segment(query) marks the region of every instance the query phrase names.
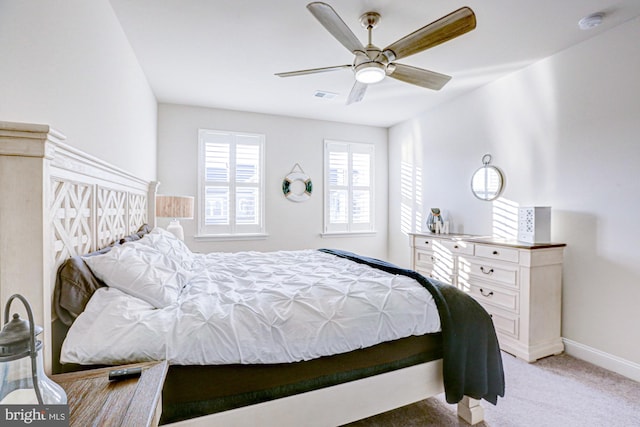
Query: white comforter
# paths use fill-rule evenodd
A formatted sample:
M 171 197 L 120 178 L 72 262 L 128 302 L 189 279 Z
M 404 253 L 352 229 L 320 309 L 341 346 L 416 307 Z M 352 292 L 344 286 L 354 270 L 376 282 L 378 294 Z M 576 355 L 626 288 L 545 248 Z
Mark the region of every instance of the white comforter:
M 349 351 L 404 337 L 440 331 L 440 322 L 435 303 L 430 293 L 413 279 L 394 275 L 315 250 L 262 253 L 257 252 L 193 254 L 162 232 L 154 232 L 150 240 L 124 244 L 147 256 L 147 276 L 155 264 L 164 269 L 168 263 L 181 272 L 163 283 L 171 289 L 177 284 L 178 291 L 168 304 L 159 308 L 137 297 L 131 296 L 123 286 L 102 288 L 94 294 L 84 312 L 74 322 L 63 345 L 61 359 L 62 363 L 113 364 L 149 360 L 167 359 L 172 364 L 278 363 L 305 360 Z M 119 274 L 127 268 L 124 264 L 133 257 L 128 250 L 114 256 Z M 165 256 L 154 256 L 157 241 L 165 245 Z M 90 266 L 95 274 L 100 263 L 92 260 Z M 146 287 L 142 297 L 154 291 Z M 161 276 L 151 274 L 155 282 Z M 172 249 L 166 250 L 167 239 Z

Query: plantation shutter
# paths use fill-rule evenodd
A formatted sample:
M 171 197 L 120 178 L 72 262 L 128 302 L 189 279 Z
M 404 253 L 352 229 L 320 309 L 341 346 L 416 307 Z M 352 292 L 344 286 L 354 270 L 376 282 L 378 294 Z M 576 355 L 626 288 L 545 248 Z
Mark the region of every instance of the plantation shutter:
M 263 164 L 264 136 L 259 135 L 200 130 L 201 158 L 201 193 L 203 201 L 200 231 L 204 235 L 264 233 L 263 219 L 264 215 Z
M 374 231 L 373 210 L 373 172 L 374 148 L 372 144 L 325 141 L 325 173 L 326 179 L 325 202 L 325 233 L 341 233 Z

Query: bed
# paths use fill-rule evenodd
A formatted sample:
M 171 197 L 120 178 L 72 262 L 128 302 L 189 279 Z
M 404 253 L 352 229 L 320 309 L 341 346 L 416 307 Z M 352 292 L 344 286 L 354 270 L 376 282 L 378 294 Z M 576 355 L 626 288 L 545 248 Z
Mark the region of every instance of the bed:
M 442 326 L 440 331 L 418 331 L 377 344 L 366 343 L 355 349 L 339 349 L 337 354 L 299 353 L 294 363 L 248 357 L 239 363 L 217 364 L 199 360 L 183 363 L 176 361 L 170 368 L 163 393 L 163 422 L 178 425 L 243 425 L 247 423 L 266 425 L 339 425 L 402 406 L 445 391 L 449 403 L 458 403 L 458 413 L 470 423 L 482 421 L 482 409 L 477 400 L 483 398 L 493 403 L 505 392 L 499 351 L 491 323 L 486 313 L 450 287 L 429 281 L 416 273 L 379 261 L 340 251 L 313 251 L 328 259 L 336 259 L 416 282 L 434 296 Z M 0 226 L 3 236 L 0 258 L 0 296 L 3 302 L 14 292 L 20 292 L 30 300 L 38 323 L 52 326 L 45 329 L 45 363 L 50 373 L 65 370 L 59 362 L 61 344 L 68 331 L 67 323 L 74 323 L 80 314 L 61 306 L 59 301 L 83 301 L 81 311 L 98 294 L 105 293 L 103 285 L 90 268 L 87 282 L 71 291 L 54 287 L 58 271 L 83 275 L 73 267 L 86 268 L 86 260 L 78 257 L 111 247 L 131 247 L 156 230 L 154 215 L 157 183 L 145 181 L 64 144 L 64 136 L 47 125 L 0 122 L 0 185 L 3 203 L 0 209 Z M 99 360 L 77 359 L 86 363 L 99 363 Z

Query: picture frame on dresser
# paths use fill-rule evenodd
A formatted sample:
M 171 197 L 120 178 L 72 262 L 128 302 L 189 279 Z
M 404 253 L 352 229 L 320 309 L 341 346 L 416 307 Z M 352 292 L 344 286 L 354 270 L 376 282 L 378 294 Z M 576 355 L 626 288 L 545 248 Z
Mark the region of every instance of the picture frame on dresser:
M 541 358 L 563 352 L 564 346 L 561 337 L 561 315 L 562 271 L 564 243 L 531 243 L 480 236 L 450 234 L 410 233 L 410 242 L 412 250 L 411 267 L 426 277 L 450 283 L 467 292 L 483 306 L 492 317 L 501 349 L 506 352 L 529 362 L 533 362 Z

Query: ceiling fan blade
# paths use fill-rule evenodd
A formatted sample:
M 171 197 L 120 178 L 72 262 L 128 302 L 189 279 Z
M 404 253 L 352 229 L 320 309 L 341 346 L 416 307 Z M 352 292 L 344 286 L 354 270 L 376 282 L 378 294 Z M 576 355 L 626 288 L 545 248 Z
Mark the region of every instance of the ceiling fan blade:
M 401 64 L 391 63 L 387 68 L 389 76 L 398 80 L 426 88 L 436 90 L 440 90 L 452 77 L 432 71 L 423 69 Z
M 384 52 L 391 61 L 412 55 L 450 40 L 466 33 L 472 30 L 476 27 L 476 20 L 474 12 L 468 7 L 463 7 L 427 25 L 395 42 L 383 50 Z
M 313 2 L 307 5 L 308 9 L 325 28 L 343 45 L 351 52 L 359 51 L 365 51 L 364 47 L 358 39 L 335 11 L 332 7 L 327 4 L 320 2 Z
M 367 89 L 368 85 L 360 82 L 356 81 L 348 97 L 346 104 L 348 105 L 354 103 L 360 102 L 363 98 Z
M 310 69 L 287 72 L 277 73 L 274 75 L 281 77 L 287 77 L 304 75 L 311 74 L 327 72 L 334 71 L 347 68 L 352 68 L 352 65 L 348 64 L 349 65 L 344 65 L 328 67 Z

